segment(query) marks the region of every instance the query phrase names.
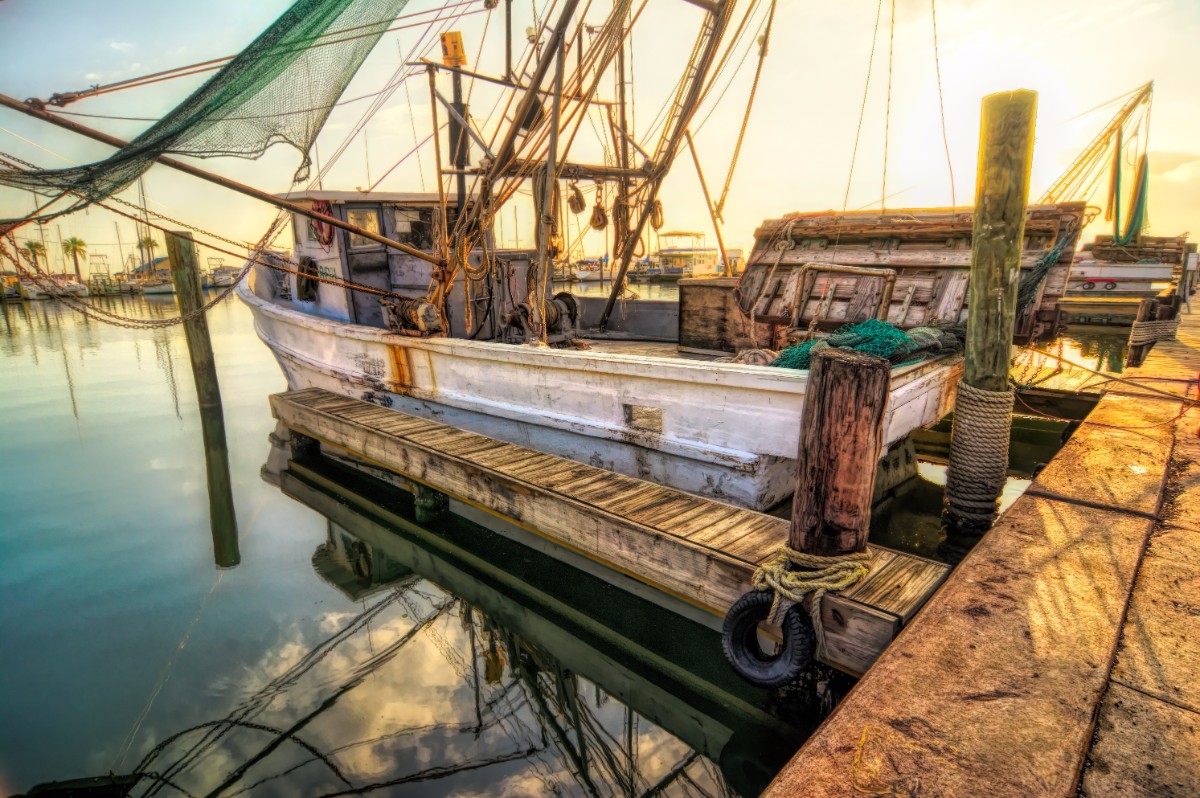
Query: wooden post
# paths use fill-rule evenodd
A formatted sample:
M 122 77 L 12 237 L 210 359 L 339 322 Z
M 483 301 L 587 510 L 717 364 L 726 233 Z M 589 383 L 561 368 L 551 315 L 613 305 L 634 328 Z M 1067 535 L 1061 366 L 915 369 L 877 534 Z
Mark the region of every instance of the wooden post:
M 966 357 L 963 380 L 974 387 L 992 391 L 1007 391 L 1020 270 L 1033 149 L 1037 99 L 1036 91 L 1020 90 L 990 95 L 983 100 L 968 302 Z
M 215 561 L 219 568 L 232 568 L 240 562 L 236 516 L 233 500 L 226 438 L 220 392 L 206 316 L 199 311 L 203 304 L 196 247 L 190 232 L 173 232 L 166 235 L 167 250 L 173 282 L 180 311 L 185 318 L 183 325 L 189 352 L 200 412 L 205 451 L 210 510 L 210 523 L 213 539 Z
M 964 373 L 955 412 L 947 478 L 945 522 L 949 533 L 964 527 L 987 528 L 994 518 L 996 500 L 1002 491 L 1007 470 L 1012 398 L 1008 384 L 1034 140 L 1037 99 L 1036 92 L 1020 90 L 992 95 L 983 100 L 970 273 Z
M 833 348 L 813 355 L 801 424 L 796 486 L 788 545 L 799 552 L 822 556 L 837 556 L 866 550 L 876 474 L 884 443 L 883 419 L 889 392 L 891 365 L 887 360 L 860 352 Z

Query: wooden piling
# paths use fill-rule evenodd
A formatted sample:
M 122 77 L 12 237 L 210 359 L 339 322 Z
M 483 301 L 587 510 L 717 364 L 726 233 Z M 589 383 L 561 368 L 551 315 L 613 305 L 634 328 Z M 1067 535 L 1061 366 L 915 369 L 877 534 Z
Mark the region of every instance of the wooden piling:
M 1036 92 L 1020 90 L 992 95 L 983 100 L 969 287 L 964 373 L 956 405 L 947 479 L 945 519 L 948 529 L 991 526 L 1007 470 L 1012 397 L 1009 387 L 1012 336 L 1014 328 L 1034 138 L 1037 98 Z
M 218 379 L 206 315 L 200 311 L 203 305 L 197 252 L 191 232 L 171 232 L 166 235 L 167 252 L 180 313 L 185 319 L 183 323 L 199 406 L 204 444 L 215 564 L 223 568 L 231 568 L 240 563 L 237 526 L 228 459 L 228 451 Z
M 891 366 L 887 360 L 856 351 L 832 348 L 816 353 L 812 358 L 806 399 L 801 424 L 796 483 L 788 545 L 796 551 L 821 556 L 837 556 L 866 550 L 877 469 L 884 442 L 883 421 L 889 390 Z
M 1037 101 L 1036 91 L 1020 90 L 990 95 L 983 100 L 968 302 L 969 311 L 963 381 L 977 388 L 992 391 L 1007 391 L 1020 270 L 1033 149 Z

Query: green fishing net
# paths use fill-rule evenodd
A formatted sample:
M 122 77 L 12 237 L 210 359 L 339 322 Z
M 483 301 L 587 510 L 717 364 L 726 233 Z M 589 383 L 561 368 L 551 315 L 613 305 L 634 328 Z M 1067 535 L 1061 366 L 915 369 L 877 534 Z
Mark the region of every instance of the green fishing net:
M 0 170 L 0 185 L 59 195 L 73 192 L 86 198 L 69 210 L 109 197 L 135 180 L 163 153 L 200 157 L 231 156 L 258 158 L 275 142 L 289 142 L 303 154 L 302 162 L 294 178 L 296 182 L 307 179 L 310 166 L 309 151 L 335 103 L 376 42 L 409 0 L 299 0 L 243 51 L 177 107 L 112 156 L 98 162 L 65 169 L 24 171 Z
M 806 370 L 810 368 L 812 355 L 824 349 L 834 347 L 852 349 L 887 359 L 894 363 L 903 362 L 919 352 L 927 350 L 940 351 L 955 348 L 955 336 L 949 332 L 933 328 L 915 328 L 906 332 L 884 321 L 872 319 L 844 326 L 833 332 L 827 338 L 813 340 L 785 348 L 770 366 Z

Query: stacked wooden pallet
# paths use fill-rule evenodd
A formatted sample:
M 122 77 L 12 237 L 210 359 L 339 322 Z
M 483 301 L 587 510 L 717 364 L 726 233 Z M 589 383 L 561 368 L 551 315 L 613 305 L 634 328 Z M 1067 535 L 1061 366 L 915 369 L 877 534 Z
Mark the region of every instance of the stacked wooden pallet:
M 1195 251 L 1196 245 L 1189 245 L 1186 235 L 1170 237 L 1138 236 L 1131 244 L 1120 246 L 1113 243 L 1113 235 L 1099 235 L 1091 246 L 1091 255 L 1095 260 L 1128 263 L 1152 261 L 1175 264 L 1182 264 L 1185 255 L 1190 251 Z
M 739 285 L 739 300 L 743 311 L 763 321 L 829 329 L 863 315 L 858 307 L 883 303 L 871 314 L 905 328 L 940 322 L 966 321 L 966 283 L 971 260 L 973 210 L 943 209 L 800 213 L 766 221 L 755 231 L 756 242 Z M 1082 202 L 1029 207 L 1026 220 L 1022 270 L 1031 270 L 1059 242 L 1071 238 L 1084 225 L 1086 209 Z M 1031 305 L 1017 318 L 1017 341 L 1044 339 L 1057 333 L 1061 321 L 1056 302 L 1064 293 L 1075 248 L 1066 245 L 1040 285 Z M 896 271 L 890 297 L 882 290 L 877 275 L 856 275 L 810 268 L 834 265 Z M 795 274 L 805 268 L 809 275 L 801 281 Z M 864 292 L 871 294 L 867 303 L 862 302 Z

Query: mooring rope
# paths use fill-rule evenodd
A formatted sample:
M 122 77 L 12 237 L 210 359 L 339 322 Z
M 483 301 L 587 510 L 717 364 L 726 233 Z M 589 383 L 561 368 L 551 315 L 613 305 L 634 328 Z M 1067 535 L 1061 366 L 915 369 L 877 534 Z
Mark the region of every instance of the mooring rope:
M 1142 321 L 1134 321 L 1131 330 L 1129 341 L 1130 346 L 1152 343 L 1159 341 L 1176 340 L 1181 320 L 1178 318 L 1166 320 Z
M 859 583 L 868 573 L 869 551 L 827 557 L 802 553 L 785 545 L 779 548 L 773 557 L 761 565 L 752 575 L 751 582 L 756 589 L 773 591 L 775 595 L 769 618 L 778 624 L 793 604 L 800 603 L 811 593 L 809 612 L 816 640 L 818 656 L 823 656 L 826 650 L 821 613 L 821 602 L 825 592 L 845 590 Z M 805 570 L 793 570 L 793 565 Z
M 1005 484 L 1009 450 L 1011 419 L 1015 394 L 1012 390 L 990 391 L 961 382 L 958 387 L 953 426 L 950 460 L 945 494 L 948 510 L 958 518 L 990 522 L 994 518 L 997 500 Z

